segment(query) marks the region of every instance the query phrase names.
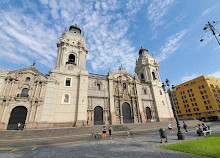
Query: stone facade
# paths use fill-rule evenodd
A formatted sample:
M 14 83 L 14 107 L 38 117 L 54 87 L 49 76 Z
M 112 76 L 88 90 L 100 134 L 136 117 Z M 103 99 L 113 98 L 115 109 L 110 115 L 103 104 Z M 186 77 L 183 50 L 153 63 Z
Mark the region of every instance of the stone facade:
M 54 69 L 47 75 L 42 74 L 35 69 L 35 62 L 30 68 L 13 71 L 5 71 L 1 70 L 0 75 L 0 129 L 16 129 L 18 122 L 24 123 L 26 129 L 43 128 L 85 126 L 107 124 L 142 123 L 154 121 L 164 121 L 173 120 L 173 114 L 168 95 L 162 89 L 162 85 L 158 71 L 159 66 L 153 57 L 150 56 L 145 48 L 141 48 L 139 52 L 139 57 L 136 63 L 135 71 L 138 76 L 132 76 L 121 66 L 117 72 L 109 72 L 106 76 L 102 75 L 89 73 L 86 69 L 86 56 L 88 52 L 85 39 L 81 34 L 80 28 L 76 25 L 69 27 L 69 32 L 65 31 L 57 44 L 57 59 Z

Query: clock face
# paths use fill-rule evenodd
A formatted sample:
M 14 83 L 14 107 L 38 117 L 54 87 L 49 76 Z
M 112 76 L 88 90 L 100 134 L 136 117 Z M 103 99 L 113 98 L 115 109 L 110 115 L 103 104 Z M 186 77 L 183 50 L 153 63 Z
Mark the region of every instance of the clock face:
M 73 64 L 72 66 L 71 64 L 68 68 L 68 70 L 73 70 L 74 68 Z

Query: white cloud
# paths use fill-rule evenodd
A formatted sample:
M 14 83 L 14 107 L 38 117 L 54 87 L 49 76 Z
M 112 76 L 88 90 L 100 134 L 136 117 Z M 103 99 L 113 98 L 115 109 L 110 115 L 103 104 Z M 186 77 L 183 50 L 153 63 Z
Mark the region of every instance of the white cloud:
M 187 32 L 186 30 L 183 30 L 170 37 L 168 39 L 164 46 L 161 47 L 160 50 L 159 54 L 156 56 L 156 60 L 159 62 L 163 61 L 165 60 L 175 52 L 180 46 L 180 42 L 179 42 L 181 39 Z
M 220 70 L 217 71 L 213 73 L 208 75 L 208 76 L 217 77 L 215 78 L 220 78 Z
M 187 76 L 183 76 L 180 78 L 180 82 L 183 83 L 196 78 L 202 75 L 203 74 L 192 74 Z
M 135 64 L 135 58 L 136 54 L 135 49 L 127 38 L 128 30 L 133 17 L 142 7 L 142 5 L 146 1 L 129 1 L 125 5 L 123 1 L 118 0 L 95 1 L 82 1 L 74 0 L 70 2 L 66 0 L 61 1 L 57 0 L 49 0 L 45 1 L 41 0 L 39 5 L 32 1 L 28 2 L 28 5 L 23 5 L 23 8 L 5 8 L 5 10 L 0 12 L 1 19 L 0 20 L 0 33 L 1 35 L 0 40 L 3 41 L 0 45 L 1 48 L 0 53 L 4 58 L 8 56 L 2 52 L 7 50 L 12 56 L 17 53 L 20 58 L 24 58 L 17 64 L 31 63 L 34 60 L 41 63 L 50 70 L 54 65 L 57 53 L 56 44 L 62 32 L 67 27 L 75 23 L 85 32 L 85 37 L 87 41 L 87 46 L 89 50 L 89 54 L 87 60 L 90 64 L 90 71 L 106 73 L 110 67 L 117 71 L 119 65 L 123 64 L 128 72 L 133 73 Z M 10 45 L 9 51 L 5 48 Z M 12 59 L 6 58 L 7 61 Z
M 214 7 L 207 8 L 202 14 L 202 16 L 204 16 L 211 12 L 211 11 L 215 9 L 215 5 Z
M 171 5 L 174 3 L 174 0 L 155 0 L 151 2 L 148 8 L 148 19 L 152 21 L 153 21 L 153 28 L 155 28 L 156 27 L 164 24 L 164 22 L 163 18 L 166 14 Z

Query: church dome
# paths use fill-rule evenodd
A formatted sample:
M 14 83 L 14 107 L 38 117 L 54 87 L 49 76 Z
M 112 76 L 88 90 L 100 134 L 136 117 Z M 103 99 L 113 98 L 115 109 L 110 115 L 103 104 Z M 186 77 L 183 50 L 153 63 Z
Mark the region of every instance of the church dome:
M 78 24 L 75 24 L 71 26 L 70 25 L 69 32 L 76 33 L 80 34 L 81 36 L 81 29 L 76 25 Z

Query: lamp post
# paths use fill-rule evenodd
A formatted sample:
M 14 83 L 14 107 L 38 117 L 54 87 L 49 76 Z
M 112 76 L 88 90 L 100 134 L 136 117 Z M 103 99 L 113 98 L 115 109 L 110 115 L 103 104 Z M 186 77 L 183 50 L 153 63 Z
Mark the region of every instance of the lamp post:
M 174 118 L 175 117 L 178 130 L 178 133 L 177 134 L 178 140 L 183 140 L 185 139 L 185 135 L 183 131 L 182 132 L 178 117 L 176 110 L 176 106 L 175 108 L 172 95 L 172 92 L 173 90 L 175 93 L 176 89 L 174 85 L 172 85 L 172 91 L 171 90 L 169 86 L 170 86 L 169 80 L 167 78 L 166 80 L 166 85 L 163 83 L 162 82 L 162 87 L 165 93 L 167 91 L 169 95 L 171 103 L 172 109 L 174 114 Z M 166 87 L 167 84 L 168 90 Z
M 203 38 L 203 37 L 205 34 L 206 33 L 209 31 L 213 32 L 212 33 L 215 37 L 219 45 L 220 45 L 220 43 L 217 37 L 218 35 L 219 37 L 220 35 L 219 31 L 215 28 L 216 24 L 220 22 L 214 22 L 216 21 L 210 22 L 208 20 L 208 25 L 207 23 L 203 29 L 205 32 L 202 36 L 200 40 L 201 43 L 204 39 Z M 217 34 L 217 36 L 215 35 Z

